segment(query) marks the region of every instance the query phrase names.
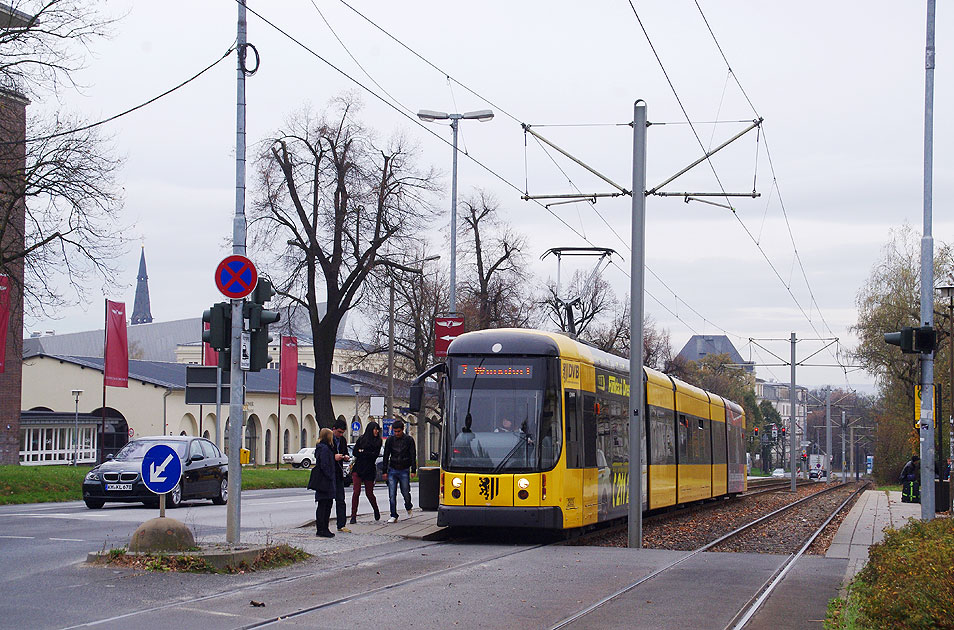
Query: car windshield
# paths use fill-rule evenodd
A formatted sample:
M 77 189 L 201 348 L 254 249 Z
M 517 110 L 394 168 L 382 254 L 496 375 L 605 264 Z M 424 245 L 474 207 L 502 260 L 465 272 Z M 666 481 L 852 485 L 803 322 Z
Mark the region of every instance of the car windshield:
M 141 460 L 149 449 L 158 444 L 163 444 L 175 450 L 180 459 L 184 460 L 186 456 L 186 450 L 188 443 L 184 441 L 172 441 L 168 442 L 156 440 L 136 440 L 126 444 L 117 454 L 114 458 L 115 461 L 122 461 Z

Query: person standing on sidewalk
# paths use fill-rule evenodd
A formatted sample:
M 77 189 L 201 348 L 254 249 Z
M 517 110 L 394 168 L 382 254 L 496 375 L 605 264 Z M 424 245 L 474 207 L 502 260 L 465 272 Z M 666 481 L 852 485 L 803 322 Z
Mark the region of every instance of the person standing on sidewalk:
M 332 451 L 332 441 L 333 435 L 331 429 L 323 428 L 319 433 L 319 440 L 315 448 L 315 465 L 310 474 L 308 488 L 315 491 L 316 511 L 316 536 L 330 538 L 336 535 L 329 530 L 329 522 L 333 499 L 335 495 L 335 470 L 334 455 Z
M 380 520 L 380 513 L 373 490 L 376 474 L 376 460 L 381 451 L 382 442 L 380 426 L 372 420 L 368 424 L 364 433 L 357 441 L 354 446 L 354 461 L 351 469 L 353 488 L 350 523 L 355 525 L 361 489 L 362 485 L 373 509 L 375 521 Z
M 344 436 L 347 429 L 346 421 L 340 417 L 332 424 L 333 440 L 332 449 L 334 454 L 335 474 L 335 501 L 337 532 L 351 532 L 346 528 L 347 520 L 347 513 L 345 501 L 345 478 L 343 470 L 343 461 L 350 461 L 347 440 Z
M 386 472 L 389 494 L 390 518 L 388 522 L 393 523 L 398 520 L 396 501 L 397 487 L 399 483 L 404 500 L 406 511 L 409 517 L 412 513 L 412 505 L 410 493 L 410 474 L 416 472 L 416 447 L 414 439 L 404 433 L 405 423 L 401 420 L 395 420 L 392 425 L 393 434 L 385 443 L 382 467 Z

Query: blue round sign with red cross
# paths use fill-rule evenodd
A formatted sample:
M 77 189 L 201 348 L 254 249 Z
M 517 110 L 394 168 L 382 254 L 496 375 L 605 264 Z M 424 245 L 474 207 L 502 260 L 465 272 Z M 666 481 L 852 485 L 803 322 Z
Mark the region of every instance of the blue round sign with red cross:
M 220 292 L 227 297 L 233 299 L 241 299 L 247 296 L 254 290 L 258 278 L 255 266 L 248 258 L 240 255 L 231 255 L 222 260 L 217 267 L 215 273 L 215 283 Z

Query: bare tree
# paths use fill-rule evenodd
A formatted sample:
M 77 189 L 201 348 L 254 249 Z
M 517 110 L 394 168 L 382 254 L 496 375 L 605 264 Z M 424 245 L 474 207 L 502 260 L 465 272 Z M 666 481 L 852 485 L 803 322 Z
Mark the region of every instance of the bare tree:
M 359 303 L 368 276 L 380 263 L 387 244 L 393 251 L 402 251 L 432 213 L 428 198 L 434 189 L 432 172 L 419 172 L 414 166 L 412 152 L 399 137 L 380 148 L 355 118 L 358 103 L 351 96 L 337 98 L 321 117 L 306 110 L 289 120 L 286 131 L 279 132 L 258 161 L 261 188 L 251 210 L 250 232 L 255 246 L 276 253 L 276 262 L 268 269 L 279 295 L 290 304 L 307 310 L 315 351 L 314 399 L 316 415 L 321 426 L 328 426 L 334 418 L 330 392 L 330 378 L 337 331 L 344 315 Z M 318 315 L 322 292 L 326 303 L 325 315 Z
M 512 326 L 517 327 L 526 326 L 533 318 L 533 302 L 526 272 L 526 237 L 513 230 L 500 216 L 499 204 L 492 195 L 482 190 L 477 190 L 473 195 L 462 201 L 461 248 L 468 267 L 459 283 L 461 289 L 457 309 L 464 314 L 468 322 L 467 328 L 471 330 Z
M 0 117 L 0 240 L 0 272 L 17 282 L 22 268 L 25 311 L 38 316 L 54 314 L 63 305 L 82 299 L 83 285 L 95 274 L 108 281 L 116 276 L 115 260 L 124 252 L 124 227 L 118 223 L 123 199 L 115 178 L 122 161 L 113 156 L 110 143 L 83 121 L 64 112 L 23 118 L 7 106 Z M 0 88 L 8 102 L 24 106 L 26 96 L 40 102 L 59 94 L 64 87 L 76 88 L 74 73 L 83 67 L 91 42 L 107 34 L 112 21 L 101 16 L 95 3 L 78 0 L 44 0 L 31 2 L 13 2 L 13 9 L 22 13 L 0 18 Z M 74 295 L 65 294 L 68 286 Z
M 580 338 L 589 341 L 588 330 L 591 325 L 599 322 L 605 314 L 619 310 L 620 306 L 610 285 L 600 273 L 578 270 L 573 275 L 568 285 L 559 289 L 561 295 L 557 295 L 557 287 L 555 283 L 548 283 L 547 295 L 541 306 L 546 316 L 564 332 L 570 332 L 569 312 L 566 306 L 572 307 L 573 329 Z M 615 344 L 608 346 L 615 349 Z M 609 331 L 605 331 L 609 335 L 613 334 Z

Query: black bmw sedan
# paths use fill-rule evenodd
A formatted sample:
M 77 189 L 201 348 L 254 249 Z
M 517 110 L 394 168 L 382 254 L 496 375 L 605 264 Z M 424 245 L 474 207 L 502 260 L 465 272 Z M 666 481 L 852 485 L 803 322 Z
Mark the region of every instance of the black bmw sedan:
M 213 443 L 203 438 L 186 436 L 150 436 L 131 441 L 114 456 L 87 473 L 83 483 L 83 499 L 89 509 L 99 509 L 107 502 L 141 502 L 148 506 L 158 505 L 158 496 L 147 489 L 142 480 L 141 471 L 143 457 L 150 448 L 158 444 L 164 444 L 176 451 L 182 463 L 182 475 L 176 487 L 166 495 L 166 506 L 173 508 L 188 499 L 211 499 L 216 505 L 227 503 L 227 459 Z

